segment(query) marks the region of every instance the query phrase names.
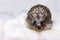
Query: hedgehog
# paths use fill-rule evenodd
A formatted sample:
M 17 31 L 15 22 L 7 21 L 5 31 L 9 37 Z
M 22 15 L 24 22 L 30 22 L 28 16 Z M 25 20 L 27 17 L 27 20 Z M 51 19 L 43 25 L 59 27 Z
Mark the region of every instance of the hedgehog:
M 28 28 L 38 31 L 47 30 L 47 29 L 51 29 L 52 23 L 51 17 L 51 13 L 49 9 L 49 8 L 46 7 L 46 6 L 39 4 L 37 5 L 35 5 L 28 11 L 26 21 L 28 25 Z

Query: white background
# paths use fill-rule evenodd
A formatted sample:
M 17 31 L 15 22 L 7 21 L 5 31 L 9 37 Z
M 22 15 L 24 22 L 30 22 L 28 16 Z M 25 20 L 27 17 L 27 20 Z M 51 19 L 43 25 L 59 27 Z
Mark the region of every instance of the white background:
M 50 9 L 52 16 L 52 20 L 54 20 L 56 24 L 60 24 L 60 0 L 0 0 L 0 40 L 3 40 L 4 36 L 4 33 L 2 29 L 3 23 L 4 25 L 6 21 L 16 17 L 17 16 L 23 12 L 27 12 L 31 7 L 37 4 L 41 4 L 45 5 Z

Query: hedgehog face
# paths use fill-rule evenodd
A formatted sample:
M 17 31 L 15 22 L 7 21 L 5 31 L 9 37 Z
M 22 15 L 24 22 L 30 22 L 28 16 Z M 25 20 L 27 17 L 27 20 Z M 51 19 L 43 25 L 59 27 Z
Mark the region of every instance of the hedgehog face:
M 51 12 L 48 12 L 48 9 L 46 7 L 41 5 L 37 5 L 37 6 L 32 7 L 30 11 L 29 10 L 28 15 L 30 18 L 30 23 L 34 25 L 36 28 L 40 29 L 42 26 L 42 22 L 46 20 L 47 19 L 51 19 L 50 18 L 51 15 L 49 13 Z M 41 8 L 41 6 L 42 6 L 42 7 Z M 49 18 L 47 18 L 47 17 L 48 17 Z

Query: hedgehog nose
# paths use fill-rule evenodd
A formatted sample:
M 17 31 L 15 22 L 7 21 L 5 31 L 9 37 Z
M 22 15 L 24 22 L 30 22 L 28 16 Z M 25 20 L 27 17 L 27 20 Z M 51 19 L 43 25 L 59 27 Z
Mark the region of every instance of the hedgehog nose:
M 36 28 L 41 29 L 41 27 L 40 26 L 36 26 Z
M 41 29 L 41 27 L 39 26 L 36 28 Z
M 36 25 L 36 28 L 41 29 L 41 25 Z

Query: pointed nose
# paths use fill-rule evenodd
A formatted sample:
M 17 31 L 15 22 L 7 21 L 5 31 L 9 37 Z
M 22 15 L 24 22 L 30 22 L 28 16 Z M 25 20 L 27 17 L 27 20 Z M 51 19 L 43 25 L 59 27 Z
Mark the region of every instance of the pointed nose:
M 41 27 L 39 26 L 36 28 L 41 29 Z
M 38 26 L 36 23 L 36 28 L 41 29 L 41 25 L 39 24 Z
M 41 29 L 41 26 L 36 26 L 37 29 Z

